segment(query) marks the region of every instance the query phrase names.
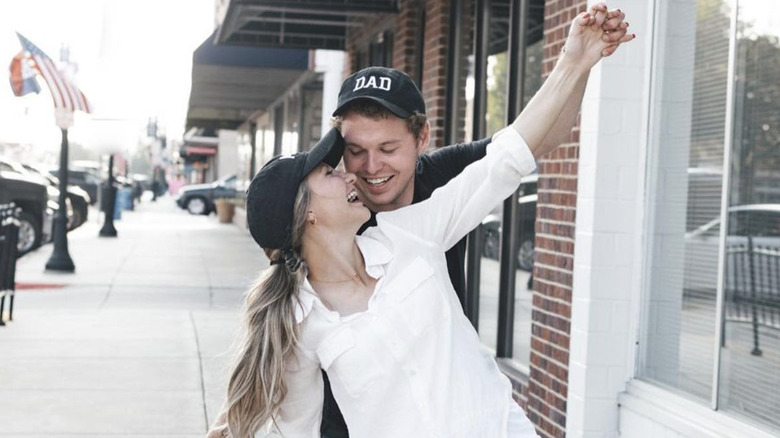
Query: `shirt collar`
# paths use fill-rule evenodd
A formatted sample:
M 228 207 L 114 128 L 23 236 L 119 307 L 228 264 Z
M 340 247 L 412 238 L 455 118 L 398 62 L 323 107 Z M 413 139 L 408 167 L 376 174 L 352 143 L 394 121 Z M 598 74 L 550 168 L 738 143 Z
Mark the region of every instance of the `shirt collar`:
M 385 274 L 386 265 L 393 259 L 393 253 L 383 243 L 375 239 L 365 236 L 356 236 L 356 242 L 365 260 L 367 273 L 372 277 L 378 279 L 382 278 Z M 325 309 L 314 289 L 306 277 L 304 277 L 299 288 L 299 301 L 295 307 L 295 315 L 296 323 L 300 323 L 309 315 L 316 303 L 324 309 Z

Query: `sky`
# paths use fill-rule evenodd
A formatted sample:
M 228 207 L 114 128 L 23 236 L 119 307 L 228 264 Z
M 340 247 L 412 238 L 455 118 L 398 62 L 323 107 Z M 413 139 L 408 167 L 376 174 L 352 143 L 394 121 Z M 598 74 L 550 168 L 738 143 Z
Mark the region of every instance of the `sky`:
M 52 100 L 41 79 L 42 93 L 15 97 L 8 82 L 8 65 L 21 48 L 15 32 L 20 32 L 59 64 L 61 45 L 70 47 L 70 59 L 78 64 L 74 80 L 94 106 L 93 114 L 87 117 L 77 112 L 74 127 L 68 131 L 72 139 L 88 142 L 87 131 L 95 119 L 123 119 L 142 130 L 149 117 L 156 117 L 169 138 L 182 138 L 190 90 L 192 53 L 214 30 L 214 0 L 0 0 L 0 62 L 4 67 L 5 79 L 0 82 L 0 142 L 27 144 L 39 149 L 59 148 L 61 131 L 55 126 Z

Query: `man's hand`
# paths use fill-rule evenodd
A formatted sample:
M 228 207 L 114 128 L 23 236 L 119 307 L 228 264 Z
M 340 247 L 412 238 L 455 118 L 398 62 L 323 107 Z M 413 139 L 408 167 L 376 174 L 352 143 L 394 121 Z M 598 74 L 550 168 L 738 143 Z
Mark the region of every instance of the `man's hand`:
M 214 427 L 207 432 L 206 438 L 225 438 L 230 436 L 229 432 L 228 431 L 227 426 L 222 426 L 220 427 Z
M 207 433 L 206 438 L 225 438 L 230 436 L 229 429 L 227 423 L 227 411 L 223 410 L 217 417 L 214 423 L 210 429 Z

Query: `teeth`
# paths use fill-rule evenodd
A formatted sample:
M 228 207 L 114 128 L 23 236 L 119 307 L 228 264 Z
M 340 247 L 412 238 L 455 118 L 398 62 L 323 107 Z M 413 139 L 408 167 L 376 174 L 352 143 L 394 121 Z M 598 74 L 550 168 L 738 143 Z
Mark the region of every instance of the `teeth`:
M 380 178 L 366 178 L 366 180 L 369 184 L 373 185 L 377 185 L 385 182 L 390 179 L 389 175 L 388 177 Z
M 358 196 L 356 191 L 353 191 L 349 193 L 347 197 L 348 202 L 352 202 L 356 200 Z

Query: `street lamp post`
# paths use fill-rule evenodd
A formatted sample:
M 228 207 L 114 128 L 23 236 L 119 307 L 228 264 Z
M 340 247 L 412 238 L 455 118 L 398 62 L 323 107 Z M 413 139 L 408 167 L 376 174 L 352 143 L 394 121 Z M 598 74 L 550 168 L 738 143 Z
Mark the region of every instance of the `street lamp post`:
M 52 270 L 68 272 L 74 272 L 75 266 L 71 258 L 68 250 L 67 231 L 67 211 L 66 204 L 68 177 L 68 132 L 66 128 L 61 128 L 62 136 L 60 159 L 59 182 L 60 180 L 59 206 L 54 221 L 53 232 L 54 242 L 53 240 L 54 249 L 52 254 L 44 267 L 48 270 Z
M 118 233 L 114 225 L 114 220 L 116 196 L 116 188 L 114 187 L 113 166 L 114 158 L 114 154 L 109 154 L 108 177 L 107 183 L 102 192 L 102 199 L 106 200 L 103 204 L 104 210 L 104 223 L 99 233 L 99 237 L 117 237 Z

